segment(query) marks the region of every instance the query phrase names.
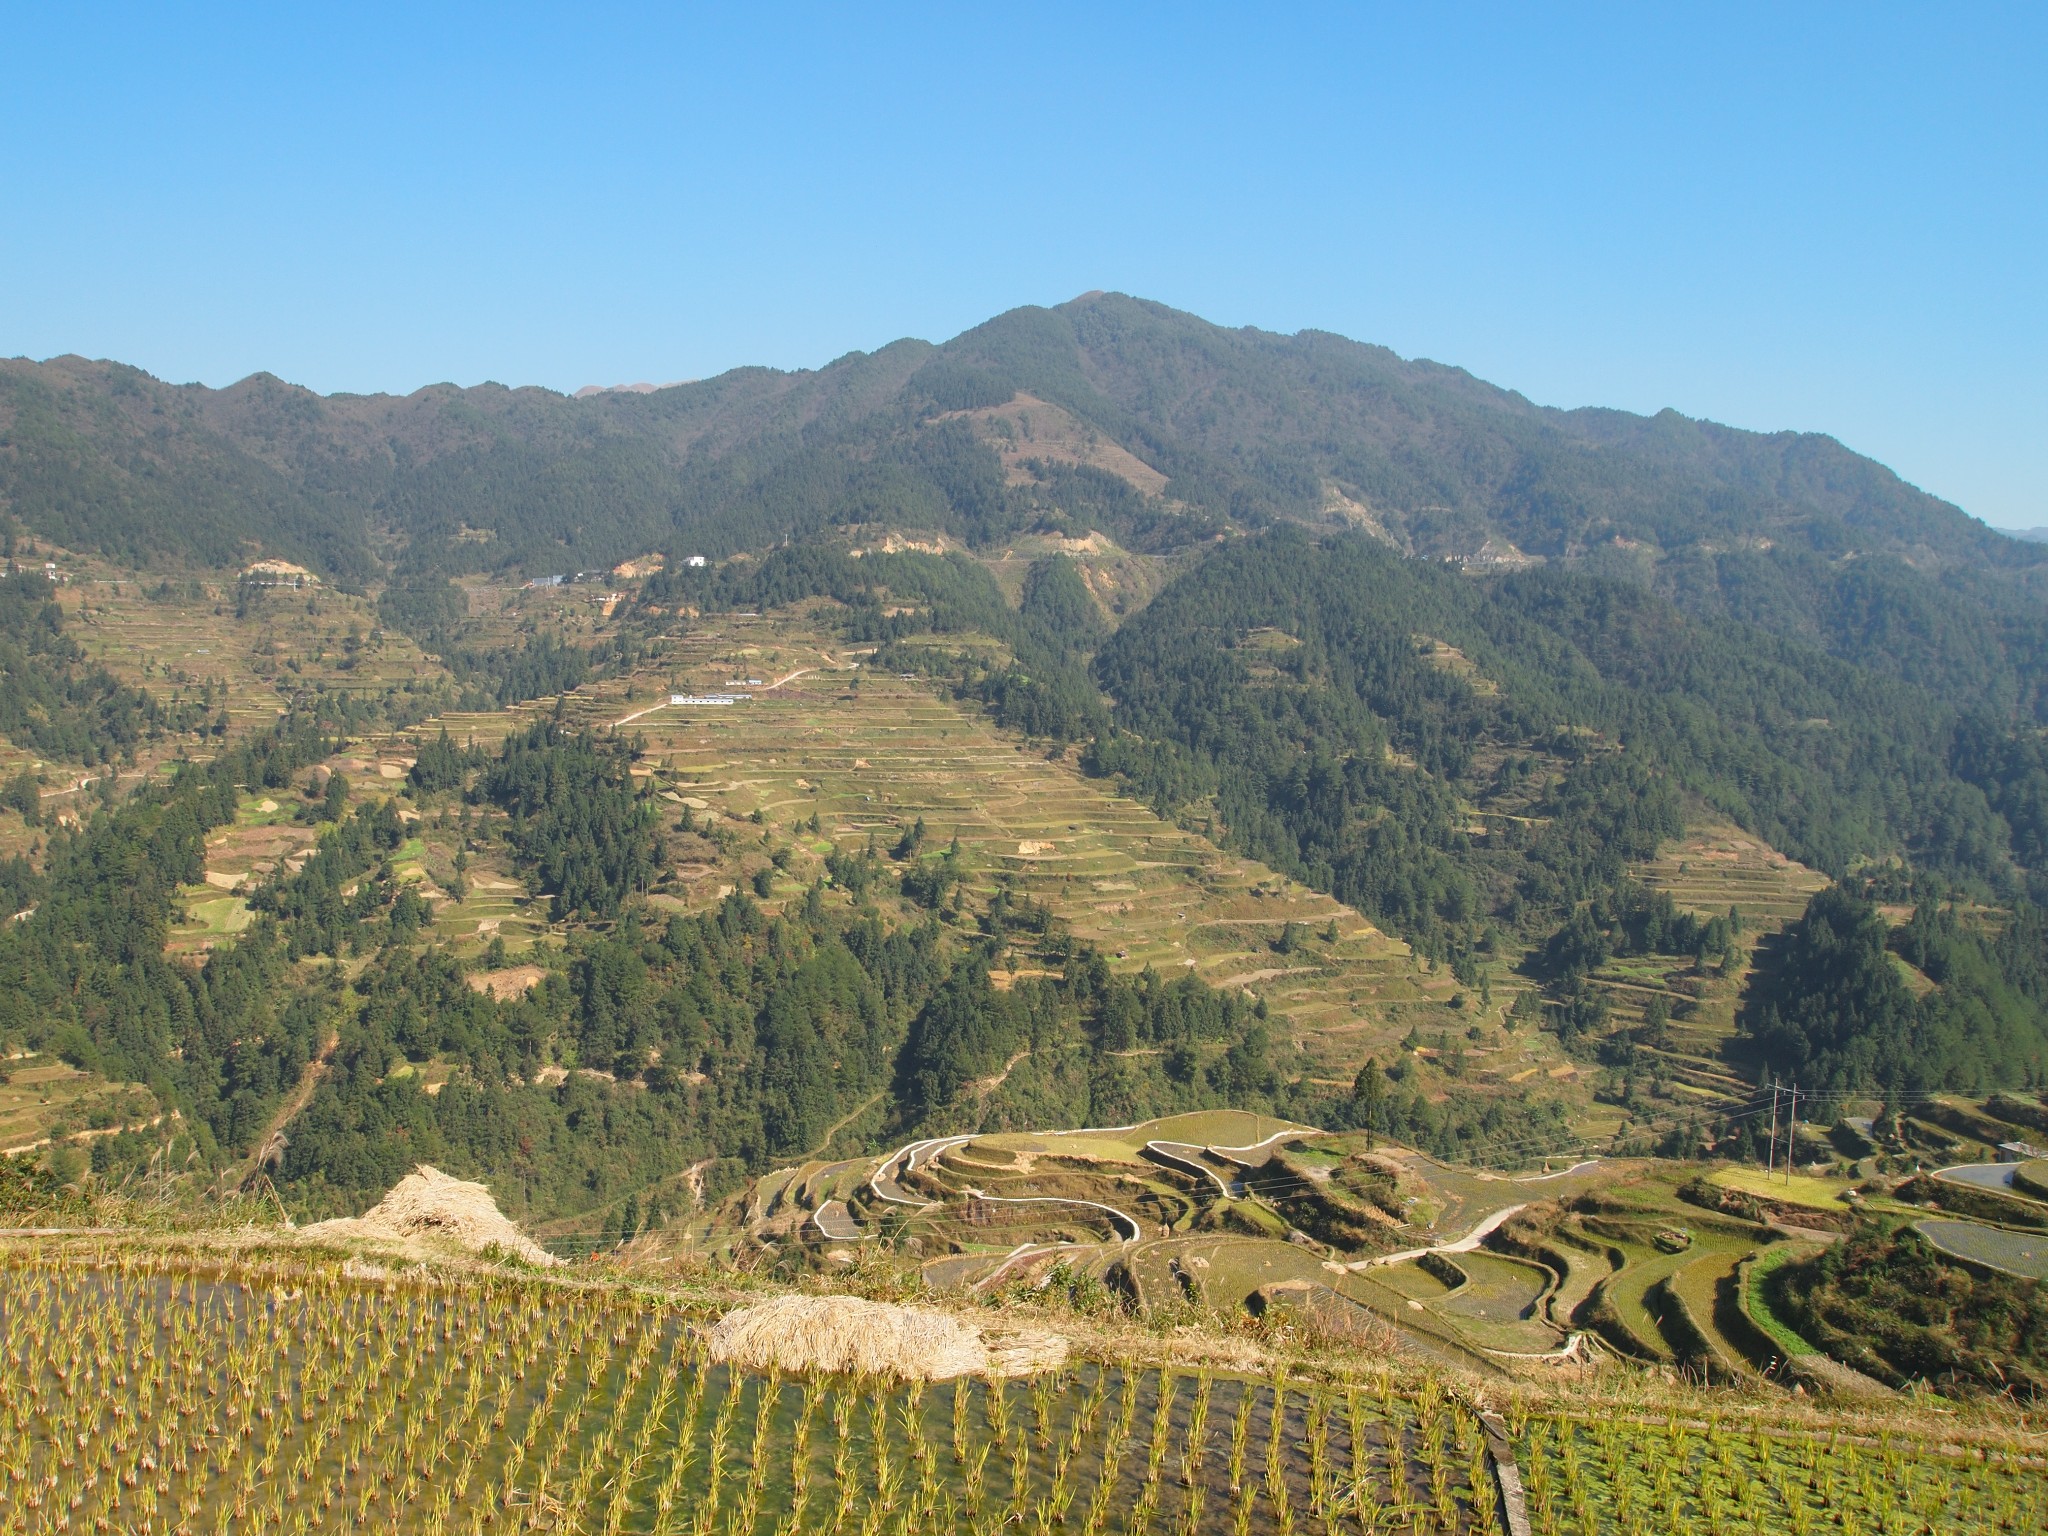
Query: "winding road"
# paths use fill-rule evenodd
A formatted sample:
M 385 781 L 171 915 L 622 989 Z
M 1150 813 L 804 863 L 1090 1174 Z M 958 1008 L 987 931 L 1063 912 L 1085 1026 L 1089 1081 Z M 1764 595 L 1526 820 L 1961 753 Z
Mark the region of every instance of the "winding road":
M 1352 1262 L 1345 1267 L 1354 1272 L 1416 1259 L 1431 1253 L 1444 1254 L 1468 1253 L 1477 1250 L 1488 1236 L 1516 1214 L 1526 1208 L 1526 1203 L 1517 1203 L 1494 1212 L 1482 1220 L 1462 1238 L 1428 1247 L 1411 1249 Z
M 948 1137 L 922 1139 L 905 1145 L 880 1162 L 870 1180 L 869 1188 L 881 1201 L 924 1208 L 942 1203 L 906 1194 L 896 1182 L 896 1169 L 910 1172 L 948 1149 L 976 1139 L 976 1132 Z M 1063 1205 L 1099 1211 L 1109 1216 L 1125 1234 L 1124 1242 L 1137 1241 L 1143 1234 L 1143 1225 L 1127 1212 L 1103 1203 L 1050 1196 L 1004 1197 L 990 1195 L 970 1187 L 962 1191 L 966 1196 L 994 1203 Z M 832 1234 L 820 1220 L 820 1230 Z

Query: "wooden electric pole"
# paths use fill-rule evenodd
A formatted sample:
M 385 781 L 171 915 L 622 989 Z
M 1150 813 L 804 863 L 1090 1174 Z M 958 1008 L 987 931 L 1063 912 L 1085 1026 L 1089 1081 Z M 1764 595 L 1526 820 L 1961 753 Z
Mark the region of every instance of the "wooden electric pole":
M 1772 1087 L 1773 1098 L 1772 1105 L 1772 1118 L 1770 1136 L 1767 1146 L 1767 1183 L 1775 1174 L 1775 1148 L 1778 1118 L 1778 1087 L 1774 1079 Z

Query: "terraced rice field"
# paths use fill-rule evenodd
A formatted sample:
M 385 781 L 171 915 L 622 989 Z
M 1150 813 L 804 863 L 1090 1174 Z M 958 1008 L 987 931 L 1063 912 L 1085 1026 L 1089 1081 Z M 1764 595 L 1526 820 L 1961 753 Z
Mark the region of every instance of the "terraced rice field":
M 107 1134 L 120 1125 L 148 1120 L 156 1114 L 156 1103 L 146 1089 L 113 1083 L 94 1073 L 84 1072 L 51 1055 L 24 1054 L 0 1060 L 0 1151 L 0 1155 L 33 1149 L 52 1136 Z
M 196 958 L 229 941 L 254 921 L 246 894 L 277 874 L 296 872 L 317 843 L 320 827 L 295 819 L 306 799 L 295 788 L 245 796 L 235 822 L 207 837 L 204 880 L 181 889 L 185 919 L 171 929 L 166 952 Z M 498 937 L 516 954 L 548 930 L 545 902 L 536 902 L 507 867 L 503 850 L 481 839 L 467 871 L 462 901 L 453 900 L 454 855 L 462 840 L 459 828 L 422 820 L 408 808 L 400 812 L 421 829 L 392 852 L 389 862 L 396 880 L 414 885 L 433 907 L 436 937 L 455 945 L 482 945 Z M 349 780 L 352 805 L 402 789 L 410 758 L 396 755 L 343 756 L 332 758 L 325 767 Z
M 1668 893 L 1681 909 L 1708 916 L 1739 912 L 1743 925 L 1739 959 L 1725 968 L 1700 966 L 1690 955 L 1638 956 L 1614 960 L 1591 977 L 1609 1003 L 1614 1028 L 1641 1029 L 1652 1001 L 1661 1001 L 1667 1020 L 1658 1042 L 1639 1045 L 1639 1074 L 1657 1079 L 1676 1110 L 1725 1109 L 1746 1097 L 1751 1087 L 1725 1060 L 1726 1048 L 1735 1035 L 1735 1013 L 1757 949 L 1803 912 L 1807 901 L 1826 879 L 1732 825 L 1710 824 L 1691 828 L 1656 859 L 1637 865 L 1631 873 L 1651 889 Z
M 885 848 L 922 817 L 928 853 L 959 839 L 970 891 L 986 899 L 1001 885 L 1041 901 L 1122 969 L 1192 970 L 1212 985 L 1251 988 L 1285 1021 L 1312 1075 L 1346 1083 L 1368 1053 L 1385 1059 L 1409 1028 L 1466 1030 L 1474 1016 L 1445 1006 L 1461 988 L 1347 907 L 1233 855 L 1079 773 L 1072 764 L 1005 735 L 932 684 L 866 671 L 800 615 L 726 619 L 668 644 L 661 677 L 585 691 L 572 705 L 583 724 L 610 724 L 644 741 L 657 782 L 679 800 L 743 822 L 757 811 L 781 837 L 815 814 L 824 845 L 858 850 L 874 838 Z M 1553 1067 L 1558 1059 L 1547 1039 L 1526 1031 L 1475 1075 L 1504 1079 Z M 748 702 L 716 706 L 670 706 L 668 693 L 747 692 Z M 450 734 L 492 740 L 507 724 L 449 718 Z M 730 689 L 731 680 L 749 676 L 780 686 Z M 1293 949 L 1281 952 L 1290 923 Z
M 1729 824 L 1709 824 L 1689 828 L 1684 835 L 1634 872 L 1650 888 L 1669 892 L 1680 908 L 1710 915 L 1737 908 L 1748 925 L 1771 930 L 1801 915 L 1808 899 L 1828 883 L 1823 875 L 1785 856 L 1751 834 Z
M 1302 1128 L 1237 1110 L 1177 1115 L 1132 1127 L 1074 1132 L 1010 1133 L 964 1138 L 884 1159 L 834 1166 L 854 1171 L 831 1186 L 832 1196 L 856 1195 L 866 1231 L 894 1205 L 900 1235 L 948 1253 L 925 1267 L 934 1284 L 980 1290 L 1057 1262 L 1099 1280 L 1113 1263 L 1126 1266 L 1145 1306 L 1180 1299 L 1183 1288 L 1171 1276 L 1179 1233 L 1246 1168 L 1232 1157 L 1262 1162 L 1277 1132 Z M 780 1199 L 816 1206 L 818 1191 L 807 1187 L 800 1171 L 779 1186 Z M 1173 1161 L 1147 1152 L 1148 1143 L 1171 1149 Z M 1256 1151 L 1209 1153 L 1210 1145 Z M 1235 1292 L 1225 1305 L 1240 1308 L 1243 1292 Z
M 1709 1244 L 1683 1264 L 1665 1282 L 1667 1299 L 1674 1300 L 1684 1309 L 1679 1319 L 1667 1319 L 1667 1325 L 1698 1332 L 1710 1365 L 1728 1376 L 1744 1373 L 1743 1353 L 1724 1335 L 1723 1326 L 1734 1303 L 1736 1269 L 1752 1250 L 1747 1244 Z
M 1910 1452 L 1888 1436 L 1873 1445 L 1853 1445 L 1822 1432 L 1777 1436 L 1710 1417 L 1705 1424 L 1673 1415 L 1661 1425 L 1561 1416 L 1529 1418 L 1518 1442 L 1518 1461 L 1529 1492 L 1532 1529 L 1544 1536 L 1603 1531 L 1730 1531 L 1802 1533 L 1821 1530 L 1970 1532 L 2037 1529 L 2048 1512 L 2048 1481 L 2034 1467 Z
M 216 830 L 206 839 L 206 865 L 203 881 L 182 888 L 186 921 L 173 927 L 167 947 L 169 953 L 192 956 L 201 954 L 248 927 L 254 916 L 244 896 L 281 868 L 296 869 L 316 841 L 316 828 L 293 820 L 298 800 L 288 791 L 245 796 L 234 823 Z
M 1714 1171 L 1709 1180 L 1717 1186 L 1757 1195 L 1780 1203 L 1840 1214 L 1848 1208 L 1843 1196 L 1851 1189 L 1847 1184 L 1798 1174 L 1775 1173 L 1754 1167 L 1729 1167 Z
M 1967 1221 L 1935 1218 L 1916 1223 L 1916 1229 L 1941 1251 L 2023 1278 L 2048 1281 L 2048 1235 L 2005 1230 Z
M 370 601 L 328 590 L 300 592 L 273 588 L 251 600 L 246 616 L 239 618 L 233 582 L 211 584 L 205 597 L 161 601 L 145 596 L 145 580 L 109 576 L 57 589 L 68 616 L 67 626 L 92 658 L 127 683 L 163 693 L 213 680 L 226 684 L 231 731 L 268 727 L 295 692 L 316 690 L 374 695 L 447 675 L 403 635 L 381 629 Z
M 712 1363 L 692 1334 L 690 1310 L 622 1291 L 562 1288 L 525 1281 L 364 1280 L 304 1255 L 253 1255 L 220 1263 L 107 1252 L 30 1255 L 14 1250 L 0 1266 L 0 1314 L 11 1346 L 0 1358 L 0 1523 L 11 1531 L 465 1531 L 511 1528 L 631 1532 L 990 1531 L 1013 1526 L 1132 1532 L 1427 1521 L 1433 1530 L 1499 1530 L 1498 1493 L 1475 1415 L 1428 1384 L 1411 1397 L 1380 1388 L 1087 1363 L 1026 1381 L 900 1384 L 882 1380 L 749 1374 Z
M 1463 1293 L 1503 1292 L 1511 1276 L 1478 1277 L 1413 1298 L 1421 1349 L 1398 1374 L 1355 1355 L 1318 1351 L 1291 1367 L 1158 1369 L 1104 1347 L 1026 1380 L 932 1382 L 741 1371 L 713 1362 L 698 1331 L 722 1305 L 702 1295 L 511 1271 L 404 1270 L 297 1245 L 0 1240 L 0 1531 L 483 1532 L 507 1529 L 666 1533 L 904 1532 L 1503 1531 L 1500 1468 L 1516 1466 L 1534 1532 L 2037 1531 L 2048 1512 L 2039 1442 L 1991 1423 L 1891 1410 L 1878 1418 L 1683 1390 L 1623 1402 L 1568 1388 L 1504 1398 L 1505 1418 L 1483 1422 L 1463 1393 L 1414 1360 L 1468 1363 L 1432 1320 Z M 1298 1246 L 1223 1239 L 1181 1250 L 1200 1272 L 1268 1285 L 1328 1273 Z M 1398 1301 L 1422 1271 L 1358 1283 Z
M 1803 1262 L 1817 1250 L 1812 1246 L 1798 1243 L 1785 1243 L 1763 1249 L 1741 1267 L 1737 1280 L 1746 1282 L 1742 1298 L 1749 1320 L 1759 1328 L 1775 1348 L 1789 1358 L 1815 1354 L 1814 1347 L 1775 1314 L 1769 1303 L 1767 1283 L 1771 1274 L 1788 1262 Z
M 1585 1192 L 1633 1165 L 1589 1165 L 1548 1178 L 1509 1179 L 1452 1168 L 1397 1147 L 1365 1151 L 1360 1136 L 1330 1136 L 1241 1111 L 1213 1111 L 1109 1129 L 961 1136 L 911 1144 L 880 1159 L 806 1164 L 766 1176 L 750 1204 L 749 1223 L 764 1237 L 804 1236 L 844 1262 L 854 1258 L 851 1244 L 880 1240 L 920 1256 L 925 1282 L 940 1289 L 986 1296 L 1063 1277 L 1119 1290 L 1147 1317 L 1179 1315 L 1189 1307 L 1227 1324 L 1275 1305 L 1305 1304 L 1318 1314 L 1304 1325 L 1397 1344 L 1415 1355 L 1494 1375 L 1516 1373 L 1519 1361 L 1551 1360 L 1569 1346 L 1572 1310 L 1606 1269 L 1478 1250 L 1478 1238 L 1533 1202 Z M 1335 1198 L 1361 1247 L 1334 1248 L 1293 1228 Z M 1405 1224 L 1346 1191 L 1377 1187 L 1386 1178 L 1411 1219 Z
M 1547 1331 L 1533 1335 L 1524 1325 L 1538 1319 L 1540 1303 L 1554 1281 L 1540 1266 L 1514 1257 L 1477 1251 L 1443 1260 L 1465 1276 L 1465 1280 L 1439 1304 L 1439 1310 L 1460 1319 L 1476 1337 L 1498 1337 L 1500 1348 L 1541 1348 L 1554 1341 Z

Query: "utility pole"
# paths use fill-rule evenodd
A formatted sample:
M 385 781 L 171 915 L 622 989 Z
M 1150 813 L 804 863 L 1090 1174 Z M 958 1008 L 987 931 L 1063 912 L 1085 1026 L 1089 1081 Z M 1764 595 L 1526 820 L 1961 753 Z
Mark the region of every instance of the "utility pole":
M 1775 1146 L 1777 1130 L 1778 1104 L 1778 1089 L 1775 1079 L 1772 1086 L 1773 1097 L 1772 1106 L 1772 1119 L 1770 1137 L 1767 1147 L 1767 1182 L 1774 1176 L 1775 1166 Z
M 1795 1081 L 1791 1088 L 1787 1132 L 1787 1183 L 1791 1184 L 1796 1146 L 1796 1115 L 1798 1091 Z

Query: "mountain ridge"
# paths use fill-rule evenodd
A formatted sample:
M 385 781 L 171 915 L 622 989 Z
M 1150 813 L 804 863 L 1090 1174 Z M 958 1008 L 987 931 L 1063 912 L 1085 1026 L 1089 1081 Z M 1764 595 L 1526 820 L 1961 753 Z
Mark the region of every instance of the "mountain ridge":
M 1228 330 L 1152 301 L 1105 293 L 1003 313 L 939 345 L 907 338 L 809 370 L 739 368 L 693 384 L 574 398 L 536 387 L 430 385 L 407 395 L 319 395 L 261 372 L 221 390 L 163 384 L 137 369 L 76 358 L 0 364 L 0 525 L 64 547 L 111 554 L 139 565 L 232 568 L 280 555 L 352 587 L 428 587 L 470 573 L 528 576 L 607 568 L 650 552 L 717 559 L 858 526 L 926 529 L 984 551 L 1025 533 L 1108 537 L 1142 554 L 1183 556 L 1277 524 L 1360 527 L 1406 556 L 1489 570 L 1555 564 L 1647 587 L 1699 618 L 1738 621 L 2020 717 L 2039 717 L 2048 662 L 2048 546 L 2006 536 L 1822 434 L 1750 432 L 1679 415 L 1546 407 L 1454 367 L 1318 331 Z
M 1320 518 L 1335 491 L 1395 521 L 1395 538 L 1412 554 L 1469 554 L 1491 533 L 1550 558 L 1569 558 L 1613 534 L 1677 548 L 1689 531 L 1700 538 L 1757 537 L 1813 517 L 1831 519 L 1885 551 L 2025 569 L 2043 557 L 1824 434 L 1744 431 L 1666 409 L 1648 417 L 1606 407 L 1550 408 L 1458 368 L 1321 331 L 1227 330 L 1146 300 L 1094 293 L 1051 308 L 1015 308 L 938 345 L 907 338 L 806 371 L 746 366 L 686 384 L 563 394 L 537 386 L 429 384 L 406 394 L 321 394 L 260 371 L 221 389 L 165 383 L 127 365 L 75 357 L 0 362 L 0 423 L 16 420 L 33 385 L 69 387 L 110 450 L 171 452 L 161 420 L 204 431 L 284 477 L 278 496 L 312 494 L 364 522 L 409 478 L 450 457 L 515 453 L 554 473 L 600 458 L 675 480 L 692 459 L 722 459 L 745 449 L 770 457 L 860 428 L 887 430 L 1032 394 L 1071 412 L 1177 482 L 1173 499 L 1233 518 Z M 50 500 L 23 483 L 10 455 L 0 463 L 0 489 L 23 522 L 57 538 Z M 665 511 L 675 533 L 687 533 L 695 508 L 683 485 L 668 484 Z M 153 417 L 141 444 L 109 404 Z

